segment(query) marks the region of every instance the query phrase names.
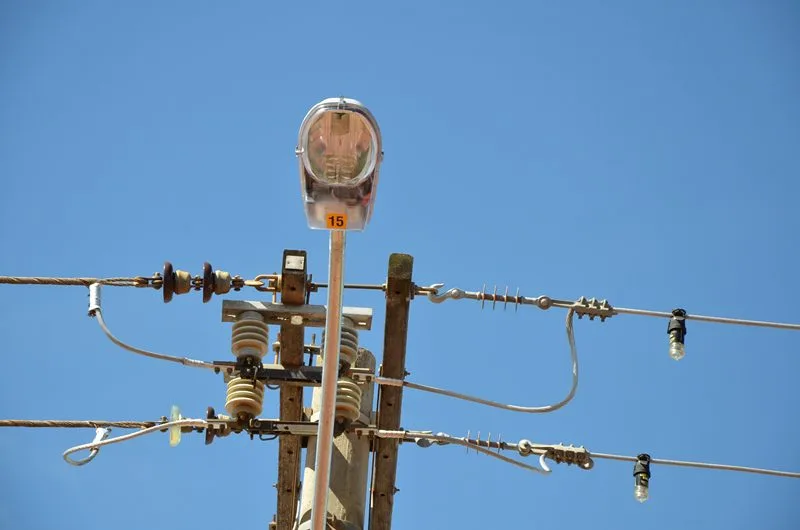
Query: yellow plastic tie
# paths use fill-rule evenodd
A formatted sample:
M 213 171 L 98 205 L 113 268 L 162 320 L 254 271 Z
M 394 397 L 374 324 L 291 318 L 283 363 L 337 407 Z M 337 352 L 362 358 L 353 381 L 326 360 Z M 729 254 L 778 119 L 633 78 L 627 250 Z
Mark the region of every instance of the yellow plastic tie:
M 182 434 L 180 426 L 171 426 L 169 429 L 169 443 L 171 447 L 176 447 L 180 443 Z M 180 412 L 180 408 L 176 405 L 172 405 L 171 410 L 170 417 L 170 421 L 178 421 L 182 419 Z

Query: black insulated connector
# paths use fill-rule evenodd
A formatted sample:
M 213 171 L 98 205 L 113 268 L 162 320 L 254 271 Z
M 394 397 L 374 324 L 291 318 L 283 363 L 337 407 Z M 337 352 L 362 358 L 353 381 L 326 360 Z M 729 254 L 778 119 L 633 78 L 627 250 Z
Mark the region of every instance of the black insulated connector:
M 633 475 L 635 478 L 635 485 L 647 487 L 649 484 L 649 478 L 651 477 L 650 468 L 651 457 L 647 454 L 639 454 L 637 457 L 637 461 L 634 466 Z
M 686 315 L 686 311 L 682 309 L 674 309 L 672 312 L 672 317 L 669 322 L 668 327 L 668 334 L 675 337 L 675 341 L 682 343 L 684 343 L 684 338 L 687 333 L 685 319 Z

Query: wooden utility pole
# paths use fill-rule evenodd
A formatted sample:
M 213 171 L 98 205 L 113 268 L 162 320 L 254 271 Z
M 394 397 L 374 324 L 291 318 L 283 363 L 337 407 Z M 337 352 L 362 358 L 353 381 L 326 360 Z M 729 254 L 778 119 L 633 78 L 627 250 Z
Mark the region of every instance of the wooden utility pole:
M 388 276 L 386 287 L 386 313 L 383 358 L 380 375 L 387 378 L 404 379 L 406 375 L 405 363 L 410 303 L 414 294 L 414 285 L 412 281 L 413 257 L 405 254 L 392 254 L 389 261 Z M 374 481 L 371 495 L 370 530 L 390 530 L 396 485 L 397 459 L 399 439 L 375 439 L 374 454 Z M 389 387 L 385 386 L 380 388 L 377 415 L 377 425 L 379 429 L 396 430 L 400 428 L 402 397 L 402 387 Z
M 279 441 L 278 458 L 277 503 L 276 530 L 291 530 L 294 524 L 300 486 L 301 440 L 296 436 L 280 436 Z M 299 306 L 306 303 L 307 276 L 307 255 L 305 250 L 284 250 L 281 278 L 280 295 L 280 302 L 286 305 Z M 304 341 L 304 326 L 287 323 L 280 326 L 280 362 L 286 369 L 297 368 L 303 364 Z M 280 419 L 284 421 L 301 421 L 303 406 L 303 388 L 299 386 L 282 385 L 280 391 Z
M 335 438 L 328 501 L 328 516 L 333 529 L 340 530 L 364 530 L 367 526 L 365 519 L 367 492 L 370 468 L 369 455 L 373 452 L 373 486 L 370 492 L 370 530 L 389 530 L 391 526 L 399 441 L 395 439 L 374 439 L 360 438 L 353 433 L 345 433 Z M 315 481 L 316 438 L 308 439 L 300 500 L 299 519 L 295 520 L 300 485 L 299 476 L 301 441 L 297 436 L 281 436 L 279 444 L 278 495 L 277 518 L 270 528 L 277 530 L 310 530 Z M 414 291 L 412 279 L 413 257 L 405 254 L 391 254 L 389 261 L 386 289 L 386 313 L 383 360 L 379 373 L 387 378 L 404 379 L 409 310 Z M 374 419 L 374 384 L 362 388 L 361 420 L 368 424 L 375 423 L 379 429 L 396 430 L 400 428 L 402 387 L 381 387 Z M 284 256 L 281 284 L 281 303 L 288 305 L 301 305 L 305 303 L 308 284 L 305 252 L 286 250 Z M 281 326 L 280 362 L 286 368 L 301 366 L 303 361 L 303 327 L 288 323 Z M 280 418 L 284 421 L 298 421 L 302 419 L 302 387 L 281 385 Z M 355 367 L 368 369 L 373 374 L 376 364 L 374 354 L 360 348 Z M 312 408 L 315 413 L 319 411 L 321 399 L 320 388 L 315 388 L 312 397 Z

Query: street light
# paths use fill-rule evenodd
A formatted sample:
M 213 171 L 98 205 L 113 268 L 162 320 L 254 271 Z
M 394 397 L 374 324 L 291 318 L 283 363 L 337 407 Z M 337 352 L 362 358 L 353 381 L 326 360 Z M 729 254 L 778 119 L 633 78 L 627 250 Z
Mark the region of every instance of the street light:
M 311 518 L 311 530 L 325 530 L 327 526 L 327 508 L 332 456 L 341 334 L 345 232 L 349 230 L 363 231 L 370 219 L 375 198 L 380 163 L 383 155 L 380 132 L 375 118 L 360 102 L 342 97 L 325 99 L 311 108 L 301 124 L 296 152 L 298 158 L 302 193 L 308 224 L 313 229 L 326 229 L 330 231 L 329 274 L 320 406 L 316 448 L 315 473 Z
M 379 168 L 383 155 L 380 131 L 376 120 L 366 107 L 358 101 L 342 97 L 325 99 L 311 108 L 301 124 L 296 152 L 299 162 L 302 195 L 309 226 L 314 229 L 343 230 L 364 230 L 371 217 L 379 175 Z

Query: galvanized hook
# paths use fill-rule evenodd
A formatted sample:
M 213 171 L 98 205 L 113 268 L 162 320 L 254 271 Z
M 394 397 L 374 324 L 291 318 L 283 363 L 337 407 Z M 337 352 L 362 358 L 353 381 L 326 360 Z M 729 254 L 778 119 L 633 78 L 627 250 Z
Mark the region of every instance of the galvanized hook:
M 444 287 L 443 283 L 431 284 L 430 288 L 434 290 L 427 294 L 429 301 L 436 303 L 440 303 L 449 298 L 456 299 L 460 299 L 464 297 L 465 293 L 462 289 L 452 288 L 443 293 L 439 294 L 439 290 Z

